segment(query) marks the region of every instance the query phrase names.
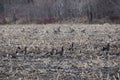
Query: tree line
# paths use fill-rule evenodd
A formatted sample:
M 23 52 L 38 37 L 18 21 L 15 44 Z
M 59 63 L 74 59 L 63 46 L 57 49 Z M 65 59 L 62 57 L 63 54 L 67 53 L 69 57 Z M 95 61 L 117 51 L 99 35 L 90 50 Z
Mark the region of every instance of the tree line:
M 61 21 L 66 19 L 68 20 L 74 18 L 84 19 L 83 18 L 83 17 L 87 18 L 86 20 L 90 23 L 91 23 L 98 19 L 105 19 L 103 18 L 110 20 L 119 19 L 120 17 L 120 0 L 0 0 L 0 22 L 13 23 L 27 23 L 36 22 L 41 23 L 45 21 L 50 22 L 54 22 L 58 20 Z

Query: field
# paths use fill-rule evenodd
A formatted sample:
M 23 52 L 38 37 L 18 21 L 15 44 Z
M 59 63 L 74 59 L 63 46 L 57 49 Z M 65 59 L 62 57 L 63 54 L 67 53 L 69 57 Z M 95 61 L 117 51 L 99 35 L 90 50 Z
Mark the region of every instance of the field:
M 0 28 L 0 80 L 120 80 L 120 25 L 110 24 L 97 25 L 97 24 L 88 25 L 82 24 L 58 24 L 36 25 L 32 24 L 30 25 L 1 25 Z

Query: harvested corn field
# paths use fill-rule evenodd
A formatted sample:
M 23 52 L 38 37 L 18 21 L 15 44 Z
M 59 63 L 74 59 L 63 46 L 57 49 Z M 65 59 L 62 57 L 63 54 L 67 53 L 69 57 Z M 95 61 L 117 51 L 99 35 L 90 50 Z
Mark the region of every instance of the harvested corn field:
M 0 80 L 120 80 L 120 25 L 114 25 L 106 24 L 100 25 L 92 24 L 94 25 L 76 24 L 53 24 L 41 25 L 37 25 L 31 24 L 33 25 L 1 25 L 0 28 Z

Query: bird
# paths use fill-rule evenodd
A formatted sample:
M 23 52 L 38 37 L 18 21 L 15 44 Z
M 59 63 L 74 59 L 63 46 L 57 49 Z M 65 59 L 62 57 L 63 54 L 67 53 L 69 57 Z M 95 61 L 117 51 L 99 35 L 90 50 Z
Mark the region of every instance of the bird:
M 16 54 L 5 54 L 7 55 L 2 55 L 3 57 L 12 58 L 17 58 Z
M 63 56 L 64 52 L 65 51 L 63 45 L 61 48 L 61 51 L 60 51 L 55 54 L 60 54 L 58 55 Z
M 102 48 L 102 51 L 109 51 L 110 49 L 110 43 L 107 44 L 107 45 Z
M 27 52 L 27 48 L 29 47 L 25 47 L 24 49 L 24 53 L 26 56 Z
M 18 46 L 15 53 L 18 54 L 16 53 L 21 53 L 21 48 Z
M 60 56 L 62 56 L 64 53 L 64 49 L 63 45 L 60 52 Z
M 51 51 L 44 54 L 44 56 L 48 56 L 46 57 L 56 54 L 56 51 L 58 51 L 54 48 L 53 47 Z
M 55 31 L 54 29 L 54 33 L 57 34 L 61 32 L 60 28 L 62 27 L 58 27 Z
M 71 43 L 69 50 L 72 51 L 74 50 L 74 43 L 72 41 L 72 45 Z
M 9 56 L 12 58 L 17 58 L 16 54 L 10 54 Z
M 56 54 L 56 51 L 58 51 L 54 48 L 53 48 L 50 53 L 50 55 L 52 55 Z

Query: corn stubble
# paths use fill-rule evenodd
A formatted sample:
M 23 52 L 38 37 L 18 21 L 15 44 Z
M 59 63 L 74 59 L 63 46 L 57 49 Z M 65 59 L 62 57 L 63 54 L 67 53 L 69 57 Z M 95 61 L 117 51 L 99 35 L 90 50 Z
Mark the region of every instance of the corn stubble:
M 120 30 L 119 25 L 107 25 L 109 24 L 101 25 L 90 25 L 72 24 L 74 25 L 66 24 L 58 25 L 60 24 L 52 25 L 22 25 L 18 26 L 14 25 L 8 26 L 1 26 L 0 33 L 0 51 L 0 80 L 120 80 L 120 42 L 119 44 Z

